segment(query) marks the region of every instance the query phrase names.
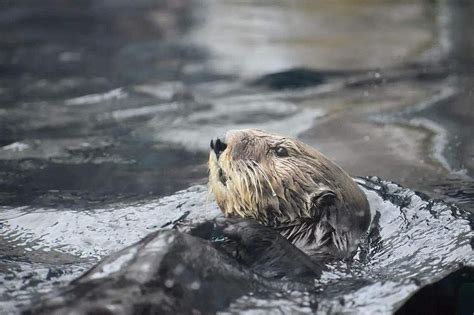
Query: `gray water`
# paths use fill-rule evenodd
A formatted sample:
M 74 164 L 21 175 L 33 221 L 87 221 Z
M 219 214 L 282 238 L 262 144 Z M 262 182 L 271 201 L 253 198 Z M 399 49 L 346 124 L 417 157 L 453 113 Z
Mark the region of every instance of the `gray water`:
M 280 1 L 271 3 L 227 1 L 103 1 L 74 2 L 48 1 L 16 1 L 0 3 L 0 200 L 2 229 L 0 235 L 2 281 L 1 308 L 11 312 L 77 276 L 106 254 L 119 249 L 176 217 L 160 200 L 192 185 L 206 183 L 206 155 L 209 139 L 227 129 L 254 127 L 298 137 L 321 151 L 355 176 L 374 175 L 474 211 L 474 145 L 473 68 L 474 44 L 471 37 L 473 5 L 468 1 L 324 1 Z M 241 310 L 252 304 L 245 300 L 235 307 Z

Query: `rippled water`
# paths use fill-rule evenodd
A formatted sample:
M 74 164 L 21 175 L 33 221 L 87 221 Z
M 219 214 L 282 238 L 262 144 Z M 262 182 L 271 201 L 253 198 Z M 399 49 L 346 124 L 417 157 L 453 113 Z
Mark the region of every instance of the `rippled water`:
M 319 293 L 293 293 L 279 296 L 280 298 L 261 299 L 248 296 L 240 298 L 230 306 L 230 310 L 245 313 L 253 310 L 291 312 L 311 312 L 336 314 L 345 313 L 372 314 L 389 314 L 395 312 L 408 297 L 425 285 L 439 280 L 462 265 L 472 266 L 474 259 L 470 243 L 474 234 L 471 226 L 473 218 L 471 214 L 461 211 L 455 206 L 428 200 L 416 193 L 392 183 L 375 178 L 359 179 L 359 183 L 364 189 L 376 219 L 366 245 L 353 262 L 347 263 L 342 262 L 329 265 L 329 271 L 324 272 L 320 282 L 315 283 Z M 464 303 L 469 304 L 469 297 Z
M 390 313 L 396 310 L 408 297 L 426 284 L 439 280 L 462 265 L 474 265 L 471 244 L 474 233 L 471 227 L 473 216 L 452 205 L 429 200 L 410 190 L 375 178 L 358 180 L 367 195 L 374 218 L 370 235 L 354 262 L 333 263 L 315 285 L 316 292 L 270 292 L 270 296 L 252 295 L 252 291 L 229 304 L 228 310 L 242 312 L 259 310 L 272 311 L 309 311 L 317 306 L 318 313 L 335 313 L 353 311 L 360 313 Z M 53 288 L 62 286 L 73 278 L 78 276 L 99 258 L 123 248 L 157 229 L 168 229 L 177 223 L 192 224 L 213 218 L 220 213 L 214 201 L 209 200 L 206 187 L 194 186 L 171 196 L 139 204 L 118 204 L 91 212 L 81 211 L 64 211 L 60 213 L 46 209 L 31 211 L 24 209 L 5 210 L 2 215 L 3 228 L 2 237 L 12 246 L 17 255 L 4 255 L 1 262 L 10 264 L 10 273 L 4 273 L 2 281 L 9 284 L 3 294 L 6 299 L 3 304 L 6 309 L 12 309 L 39 297 L 40 293 L 50 292 Z M 19 255 L 29 257 L 27 261 L 17 259 Z
M 175 199 L 200 199 L 195 208 L 187 204 L 178 209 L 191 209 L 188 219 L 204 209 L 203 217 L 218 212 L 212 202 L 201 207 L 206 191 L 199 184 L 206 183 L 206 154 L 209 138 L 230 128 L 256 127 L 297 137 L 320 150 L 354 175 L 376 175 L 472 211 L 474 207 L 473 76 L 471 22 L 472 5 L 464 1 L 337 1 L 280 1 L 273 3 L 222 1 L 87 1 L 75 2 L 19 0 L 0 4 L 0 244 L 3 293 L 0 308 L 11 311 L 77 276 L 106 254 L 119 249 L 184 214 L 186 210 L 176 211 Z M 363 311 L 388 310 L 395 304 L 382 302 L 382 297 L 404 287 L 402 295 L 389 298 L 400 302 L 421 285 L 439 278 L 428 275 L 436 270 L 451 271 L 451 261 L 443 261 L 443 250 L 466 247 L 467 234 L 454 246 L 437 224 L 445 217 L 434 218 L 435 205 L 428 207 L 411 192 L 389 186 L 377 203 L 389 207 L 379 221 L 383 243 L 407 250 L 406 239 L 394 238 L 389 229 L 413 236 L 422 256 L 431 249 L 436 259 L 425 269 L 402 264 L 385 256 L 383 250 L 359 270 L 364 283 L 345 283 L 340 272 L 330 284 L 333 294 L 349 301 L 343 305 L 322 294 L 320 310 L 342 310 L 379 292 L 377 303 L 356 306 Z M 400 210 L 399 204 L 387 196 L 409 195 L 413 208 L 432 215 L 424 221 Z M 267 303 L 254 297 L 243 297 L 229 307 L 244 311 L 258 305 L 264 310 Z M 425 224 L 433 219 L 434 230 L 447 239 L 427 242 L 431 230 Z M 284 297 L 271 300 L 283 310 L 297 306 Z M 387 269 L 399 270 L 404 277 L 421 277 L 412 284 L 401 284 L 398 274 Z M 310 297 L 299 295 L 301 311 L 307 310 Z M 338 281 L 351 288 L 350 292 L 333 283 Z M 389 285 L 378 288 L 382 280 L 393 284 L 391 291 Z M 455 252 L 444 259 L 464 256 Z M 191 186 L 187 193 L 173 193 Z

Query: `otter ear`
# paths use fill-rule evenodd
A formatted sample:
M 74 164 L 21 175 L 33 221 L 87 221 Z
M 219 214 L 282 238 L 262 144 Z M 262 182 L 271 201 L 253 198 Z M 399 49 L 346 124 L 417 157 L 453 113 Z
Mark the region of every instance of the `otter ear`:
M 337 196 L 336 193 L 327 187 L 321 187 L 315 191 L 311 196 L 311 203 L 310 210 L 313 220 L 319 221 L 324 219 L 324 218 L 328 219 L 331 214 L 330 208 L 335 205 L 336 200 Z
M 335 192 L 330 189 L 326 187 L 322 187 L 317 190 L 311 195 L 311 202 L 312 208 L 320 209 L 325 208 L 334 204 L 336 200 L 337 196 Z

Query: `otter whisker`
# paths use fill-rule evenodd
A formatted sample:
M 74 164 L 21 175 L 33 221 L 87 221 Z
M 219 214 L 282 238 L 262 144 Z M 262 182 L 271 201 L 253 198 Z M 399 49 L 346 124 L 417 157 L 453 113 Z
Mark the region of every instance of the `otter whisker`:
M 256 200 L 260 200 L 263 194 L 262 187 L 256 172 L 255 169 L 252 164 L 248 164 L 247 167 L 246 172 L 248 175 L 251 181 L 253 186 L 253 190 L 255 191 Z
M 252 215 L 252 209 L 254 205 L 250 191 L 249 176 L 242 176 L 242 174 L 246 174 L 246 168 L 244 163 L 235 163 L 235 169 L 236 170 L 232 169 L 235 174 L 241 174 L 238 176 L 234 176 L 236 177 L 235 184 L 235 188 L 238 193 L 233 196 L 232 197 L 235 203 L 234 204 L 240 205 L 240 208 L 235 210 L 240 214 L 247 215 Z M 240 203 L 238 200 L 236 199 L 240 199 Z
M 274 197 L 277 196 L 277 195 L 269 179 L 265 173 L 257 163 L 256 165 L 255 165 L 260 172 L 260 174 L 261 174 L 268 184 L 272 192 L 272 196 Z
M 256 200 L 260 200 L 263 196 L 263 192 L 260 180 L 258 174 L 258 172 L 256 171 L 253 163 L 246 163 L 246 168 L 245 172 L 249 177 L 252 183 L 253 187 L 252 187 L 255 192 L 255 194 Z
M 253 194 L 255 201 L 260 199 L 259 194 L 257 187 L 256 181 L 254 175 L 249 173 L 252 171 L 248 170 L 246 172 L 248 173 L 251 186 L 250 188 L 249 186 L 249 192 L 250 190 Z M 255 203 L 256 205 L 256 202 Z

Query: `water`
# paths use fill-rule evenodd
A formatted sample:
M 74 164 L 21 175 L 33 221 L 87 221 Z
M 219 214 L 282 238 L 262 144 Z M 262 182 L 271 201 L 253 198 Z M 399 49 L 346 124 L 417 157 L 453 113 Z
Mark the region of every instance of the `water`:
M 207 311 L 251 312 L 268 311 L 316 311 L 323 313 L 357 312 L 361 314 L 374 313 L 392 313 L 409 297 L 423 286 L 441 279 L 463 265 L 471 266 L 474 262 L 471 244 L 474 233 L 471 227 L 472 215 L 452 205 L 430 200 L 410 190 L 374 177 L 357 180 L 366 194 L 375 217 L 369 237 L 353 262 L 338 262 L 328 265 L 328 269 L 310 291 L 282 290 L 281 284 L 268 291 L 268 282 L 259 284 L 263 289 L 252 290 L 245 286 L 239 288 L 239 282 L 232 282 L 232 291 L 241 293 L 228 293 L 217 285 L 208 286 L 203 278 L 201 285 L 212 292 L 222 290 L 222 299 L 228 299 L 232 302 L 225 308 L 213 306 L 211 299 L 205 306 Z M 144 203 L 132 204 L 120 203 L 90 212 L 69 210 L 59 213 L 45 209 L 26 212 L 19 209 L 8 210 L 3 213 L 4 237 L 10 244 L 15 244 L 15 250 L 33 261 L 20 261 L 14 256 L 6 255 L 2 260 L 17 268 L 13 273 L 18 279 L 8 279 L 9 275 L 4 275 L 2 280 L 10 285 L 3 293 L 11 301 L 4 303 L 7 310 L 19 306 L 78 276 L 98 258 L 119 250 L 158 229 L 168 229 L 177 224 L 187 225 L 213 218 L 220 213 L 215 203 L 209 201 L 206 186 L 193 186 L 170 196 Z M 113 277 L 130 260 L 137 264 L 148 256 L 139 254 L 143 245 L 138 243 L 107 262 L 107 267 L 85 277 L 91 279 Z M 84 294 L 69 290 L 64 298 L 80 305 L 80 297 Z M 198 259 L 200 265 L 207 266 L 215 264 L 211 256 L 205 255 Z M 221 277 L 231 279 L 239 272 L 223 269 Z M 155 241 L 165 253 L 167 241 L 157 236 Z M 119 280 L 114 286 L 118 296 L 125 294 Z M 159 275 L 152 276 L 148 271 L 142 275 L 153 283 Z M 172 264 L 188 264 L 186 256 Z M 98 283 L 88 285 L 88 296 Z M 159 250 L 156 263 L 165 264 L 160 257 Z M 196 252 L 196 248 L 187 248 L 185 252 Z M 146 270 L 162 270 L 162 266 Z M 99 303 L 104 307 L 108 301 Z
M 206 183 L 206 153 L 210 138 L 230 128 L 257 127 L 298 137 L 317 148 L 354 175 L 376 175 L 473 211 L 474 201 L 473 85 L 472 65 L 473 43 L 469 32 L 471 4 L 465 1 L 340 1 L 330 4 L 325 1 L 281 1 L 273 3 L 222 1 L 81 1 L 73 4 L 55 1 L 22 1 L 6 1 L 0 5 L 0 204 L 2 211 L 0 246 L 3 252 L 0 269 L 5 271 L 2 308 L 10 311 L 75 277 L 94 263 L 98 257 L 119 249 L 176 217 L 171 217 L 157 200 L 193 185 Z M 241 310 L 251 303 L 243 298 L 236 305 Z M 157 223 L 148 219 L 153 212 Z

